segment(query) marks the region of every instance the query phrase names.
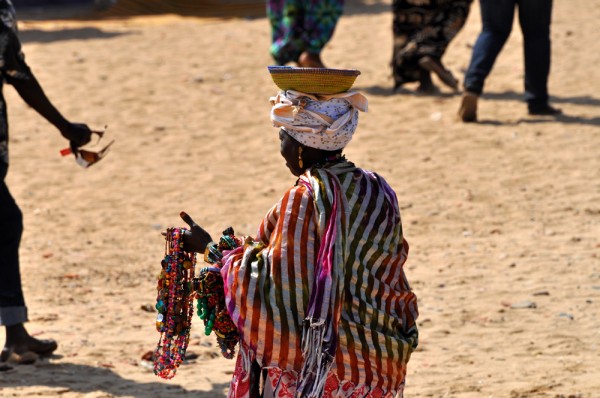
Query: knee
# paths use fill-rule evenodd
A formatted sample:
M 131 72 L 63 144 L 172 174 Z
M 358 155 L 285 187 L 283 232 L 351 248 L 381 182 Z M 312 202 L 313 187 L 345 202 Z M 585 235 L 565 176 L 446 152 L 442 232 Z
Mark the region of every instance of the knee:
M 527 27 L 523 27 L 521 28 L 524 40 L 530 42 L 534 41 L 539 43 L 550 42 L 550 29 L 545 27 L 539 27 L 535 28 Z
M 498 26 L 487 26 L 483 28 L 483 32 L 493 39 L 498 42 L 505 43 L 511 33 L 512 27 Z

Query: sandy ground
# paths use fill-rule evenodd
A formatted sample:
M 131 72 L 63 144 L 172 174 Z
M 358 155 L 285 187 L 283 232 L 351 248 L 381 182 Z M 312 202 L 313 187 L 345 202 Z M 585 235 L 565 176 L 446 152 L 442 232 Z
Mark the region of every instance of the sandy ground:
M 54 357 L 0 374 L 1 397 L 225 397 L 234 363 L 219 357 L 213 336 L 204 337 L 200 321 L 196 319 L 189 350 L 199 357 L 182 366 L 173 381 L 158 380 L 141 357 L 156 346 L 155 315 L 142 307 L 154 305 L 156 276 L 164 250 L 160 230 L 182 224 L 177 213 L 186 210 L 215 235 L 230 224 L 239 232 L 253 234 L 264 213 L 294 181 L 278 152 L 277 130 L 270 127 L 268 97 L 276 92 L 267 72 L 270 31 L 266 19 L 208 20 L 167 17 L 112 21 L 22 21 L 21 30 L 27 59 L 51 99 L 68 118 L 102 128 L 116 141 L 110 156 L 86 171 L 57 152 L 66 145 L 57 132 L 19 99 L 11 87 L 5 88 L 11 123 L 11 168 L 7 181 L 24 213 L 25 229 L 21 251 L 23 284 L 30 313 L 29 331 L 41 338 L 56 338 L 60 345 Z M 557 119 L 529 117 L 521 98 L 523 83 L 522 39 L 517 26 L 489 78 L 480 107 L 481 123 L 466 125 L 455 120 L 460 97 L 445 90 L 435 98 L 393 93 L 389 65 L 392 41 L 389 2 L 362 3 L 351 0 L 323 57 L 328 66 L 362 70 L 356 86 L 370 97 L 370 108 L 346 153 L 351 160 L 386 177 L 399 196 L 406 236 L 412 247 L 405 270 L 419 298 L 421 343 L 409 364 L 406 397 L 524 397 L 573 398 L 600 397 L 600 44 L 597 33 L 600 4 L 586 0 L 555 1 L 553 32 L 552 101 L 566 113 Z M 480 27 L 478 7 L 474 7 L 466 26 L 449 49 L 444 62 L 461 77 Z

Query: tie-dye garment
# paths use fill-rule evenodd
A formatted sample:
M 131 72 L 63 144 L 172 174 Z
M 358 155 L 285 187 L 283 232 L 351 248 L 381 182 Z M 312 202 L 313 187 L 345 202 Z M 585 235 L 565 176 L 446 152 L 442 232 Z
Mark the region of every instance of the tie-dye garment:
M 247 240 L 245 246 L 225 254 L 221 272 L 225 282 L 226 298 L 229 313 L 240 331 L 241 347 L 230 390 L 229 397 L 248 397 L 256 380 L 252 379 L 250 370 L 252 363 L 257 363 L 267 374 L 263 396 L 291 397 L 298 391 L 301 397 L 391 397 L 398 393 L 402 395 L 407 363 L 417 343 L 418 335 L 415 321 L 418 315 L 416 297 L 411 291 L 403 270 L 409 247 L 403 237 L 397 198 L 387 183 L 377 174 L 363 170 L 346 161 L 308 170 L 266 215 L 254 240 Z
M 281 65 L 291 62 L 296 62 L 303 51 L 318 55 L 333 35 L 337 22 L 343 11 L 344 0 L 267 0 L 267 15 L 270 21 L 272 30 L 272 38 L 271 53 L 276 62 Z

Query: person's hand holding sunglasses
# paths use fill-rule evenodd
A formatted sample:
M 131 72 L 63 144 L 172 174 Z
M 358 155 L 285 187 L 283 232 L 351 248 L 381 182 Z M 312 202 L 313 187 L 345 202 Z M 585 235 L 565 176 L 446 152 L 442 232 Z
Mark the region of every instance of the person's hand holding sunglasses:
M 89 143 L 93 134 L 98 136 L 98 144 L 106 131 L 92 131 L 87 125 L 79 124 L 70 124 L 70 127 L 61 132 L 65 138 L 70 139 L 70 147 L 60 151 L 61 155 L 66 156 L 70 154 L 74 154 L 77 162 L 82 168 L 87 168 L 96 163 L 106 156 L 110 147 L 114 142 L 114 140 L 112 141 L 100 150 L 96 152 L 88 150 L 80 149 L 80 146 Z M 73 136 L 73 139 L 68 138 Z
M 65 127 L 60 129 L 61 135 L 68 140 L 69 140 L 71 149 L 74 150 L 90 142 L 92 135 L 92 131 L 86 124 L 72 123 L 68 122 Z

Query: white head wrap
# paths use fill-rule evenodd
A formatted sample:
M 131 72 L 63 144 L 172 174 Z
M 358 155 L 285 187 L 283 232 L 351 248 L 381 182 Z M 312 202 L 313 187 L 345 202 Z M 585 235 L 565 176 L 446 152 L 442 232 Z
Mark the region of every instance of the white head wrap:
M 349 143 L 358 123 L 358 111 L 367 112 L 368 100 L 360 93 L 353 91 L 329 95 L 314 95 L 291 90 L 281 91 L 277 96 L 269 98 L 272 105 L 271 118 L 274 127 L 280 127 L 300 143 L 309 147 L 331 151 L 341 149 Z

